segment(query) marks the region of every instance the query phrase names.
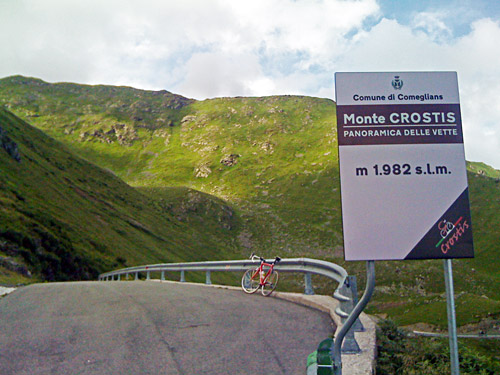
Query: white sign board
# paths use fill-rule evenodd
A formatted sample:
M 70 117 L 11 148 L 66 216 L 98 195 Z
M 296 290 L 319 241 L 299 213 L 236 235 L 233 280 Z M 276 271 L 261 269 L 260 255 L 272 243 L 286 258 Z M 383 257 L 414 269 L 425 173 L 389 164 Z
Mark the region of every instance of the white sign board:
M 339 155 L 345 256 L 345 260 L 383 260 L 461 258 L 473 257 L 472 231 L 469 206 L 468 188 L 462 131 L 457 76 L 455 72 L 413 72 L 385 73 L 336 73 L 335 77 Z

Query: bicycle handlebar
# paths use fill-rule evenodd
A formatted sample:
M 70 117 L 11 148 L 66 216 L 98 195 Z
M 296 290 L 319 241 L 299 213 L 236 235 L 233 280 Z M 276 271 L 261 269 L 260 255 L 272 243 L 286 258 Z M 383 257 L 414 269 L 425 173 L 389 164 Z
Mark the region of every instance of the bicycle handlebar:
M 253 253 L 252 253 L 250 257 L 250 258 L 252 261 L 256 260 L 260 260 L 261 262 L 265 262 L 267 261 L 263 258 Z M 279 257 L 277 255 L 273 261 L 274 264 L 279 262 L 282 259 Z

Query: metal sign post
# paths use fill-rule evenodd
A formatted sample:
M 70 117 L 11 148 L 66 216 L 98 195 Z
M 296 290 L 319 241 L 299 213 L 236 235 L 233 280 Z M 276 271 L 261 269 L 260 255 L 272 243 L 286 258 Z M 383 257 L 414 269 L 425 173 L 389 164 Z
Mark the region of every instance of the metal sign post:
M 452 272 L 452 263 L 451 259 L 444 259 L 444 269 L 446 289 L 447 303 L 448 330 L 449 334 L 450 355 L 451 369 L 451 375 L 459 375 L 459 362 L 458 349 L 457 336 L 456 319 L 454 297 L 453 277 Z

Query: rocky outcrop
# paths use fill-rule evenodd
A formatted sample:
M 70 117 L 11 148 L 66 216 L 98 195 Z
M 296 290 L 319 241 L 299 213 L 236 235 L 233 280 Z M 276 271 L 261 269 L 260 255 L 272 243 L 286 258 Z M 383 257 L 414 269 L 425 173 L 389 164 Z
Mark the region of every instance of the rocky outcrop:
M 19 162 L 21 161 L 21 158 L 19 150 L 17 144 L 7 135 L 6 131 L 4 131 L 0 126 L 0 148 L 4 149 L 10 157 Z
M 93 131 L 85 131 L 80 134 L 80 140 L 83 141 L 91 140 L 95 139 L 101 142 L 110 144 L 116 141 L 121 145 L 128 146 L 132 145 L 134 141 L 139 139 L 136 130 L 131 126 L 124 124 L 116 123 L 118 124 L 113 124 L 109 130 L 98 129 Z
M 200 178 L 207 178 L 212 172 L 208 165 L 201 165 L 196 167 L 194 173 L 195 173 L 195 177 Z
M 33 277 L 31 273 L 25 265 L 18 262 L 14 259 L 10 257 L 8 257 L 0 256 L 0 266 L 29 278 Z
M 230 166 L 229 167 L 236 165 L 238 161 L 238 158 L 241 156 L 238 154 L 228 154 L 230 155 L 225 155 L 220 161 L 220 163 L 226 166 Z

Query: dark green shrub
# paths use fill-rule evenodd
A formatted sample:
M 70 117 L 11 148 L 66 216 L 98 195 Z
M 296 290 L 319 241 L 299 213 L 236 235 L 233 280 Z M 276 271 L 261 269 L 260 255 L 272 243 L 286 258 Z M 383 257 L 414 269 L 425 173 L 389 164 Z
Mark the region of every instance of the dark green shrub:
M 377 375 L 440 375 L 450 373 L 450 360 L 448 339 L 444 338 L 412 337 L 390 320 L 380 321 L 377 336 L 377 344 L 378 356 L 376 370 Z M 479 354 L 475 349 L 459 344 L 460 373 L 474 375 L 495 375 L 500 374 L 500 364 L 495 359 Z

